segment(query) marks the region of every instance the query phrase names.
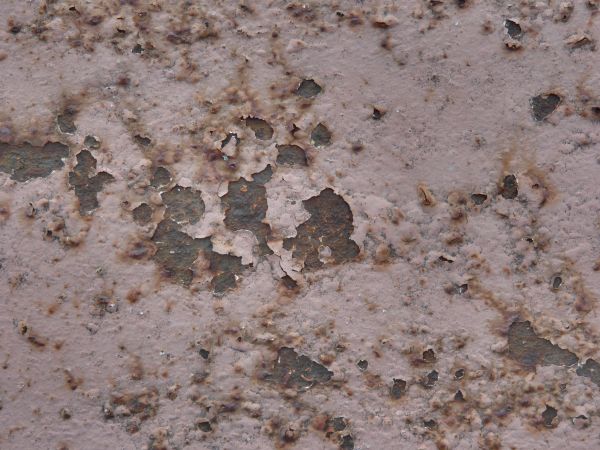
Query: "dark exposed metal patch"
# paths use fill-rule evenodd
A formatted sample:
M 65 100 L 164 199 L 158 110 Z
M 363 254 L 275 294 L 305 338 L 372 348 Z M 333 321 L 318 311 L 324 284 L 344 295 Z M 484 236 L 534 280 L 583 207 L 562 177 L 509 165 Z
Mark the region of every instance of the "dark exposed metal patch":
M 114 181 L 114 177 L 106 172 L 102 172 L 92 175 L 96 170 L 96 160 L 88 150 L 82 150 L 77 156 L 77 164 L 72 172 L 69 173 L 69 183 L 75 191 L 75 193 L 79 200 L 79 210 L 81 215 L 90 215 L 99 205 L 97 198 L 97 194 L 102 190 L 105 184 Z
M 272 138 L 273 134 L 273 128 L 264 120 L 259 118 L 249 117 L 244 120 L 246 124 L 254 133 L 256 138 L 260 140 L 268 140 Z
M 300 147 L 296 145 L 277 145 L 278 155 L 276 161 L 277 165 L 293 167 L 296 166 L 300 167 L 304 167 L 308 165 L 306 154 L 304 150 Z
M 517 197 L 518 193 L 518 182 L 516 176 L 511 174 L 504 177 L 500 191 L 503 198 L 509 199 L 513 199 Z
M 568 367 L 577 364 L 578 359 L 575 354 L 552 343 L 548 340 L 537 336 L 529 321 L 524 322 L 513 322 L 510 327 L 508 333 L 508 353 L 510 357 L 526 367 L 532 368 L 538 365 L 546 366 L 551 365 L 555 365 Z
M 205 204 L 201 196 L 201 192 L 188 187 L 183 187 L 177 185 L 167 192 L 164 192 L 161 197 L 165 205 L 165 218 L 172 220 L 180 224 L 194 224 L 199 221 L 205 210 Z
M 312 79 L 303 79 L 296 90 L 296 95 L 305 98 L 311 98 L 317 96 L 322 90 L 321 86 Z
M 323 262 L 319 258 L 320 249 L 328 246 L 331 251 L 331 261 L 336 264 L 351 261 L 359 254 L 359 247 L 350 237 L 354 229 L 352 212 L 349 206 L 342 197 L 334 193 L 332 189 L 327 188 L 318 195 L 302 202 L 303 206 L 312 216 L 298 227 L 296 237 L 285 239 L 283 244 L 285 249 L 293 251 L 292 257 L 304 260 L 304 269 L 309 270 L 317 269 L 323 266 Z
M 561 101 L 561 97 L 553 93 L 546 94 L 541 94 L 530 99 L 530 103 L 532 111 L 533 118 L 537 121 L 542 121 L 552 113 L 557 108 Z
M 299 355 L 291 348 L 283 347 L 278 350 L 278 356 L 274 364 L 273 372 L 270 378 L 275 381 L 287 387 L 292 387 L 301 390 L 306 390 L 319 383 L 326 383 L 332 378 L 333 373 L 320 364 L 303 355 Z
M 249 230 L 255 235 L 259 243 L 258 247 L 259 255 L 265 255 L 273 253 L 266 243 L 271 230 L 268 224 L 263 223 L 268 208 L 264 184 L 270 180 L 272 173 L 271 167 L 267 166 L 263 171 L 253 175 L 253 181 L 248 181 L 242 177 L 237 181 L 229 183 L 227 194 L 222 197 L 221 201 L 225 208 L 225 218 L 224 222 L 227 228 L 234 231 L 243 230 Z
M 322 123 L 318 123 L 311 133 L 311 140 L 313 144 L 317 147 L 327 146 L 331 144 L 331 131 Z
M 33 178 L 46 177 L 53 171 L 58 169 L 64 166 L 63 158 L 69 157 L 69 149 L 66 145 L 56 142 L 48 142 L 42 147 L 36 147 L 26 142 L 19 145 L 11 145 L 4 143 L 0 143 L 0 171 L 10 174 L 12 179 L 16 181 L 23 182 Z
M 203 256 L 209 263 L 208 268 L 213 275 L 211 282 L 211 288 L 215 294 L 221 294 L 235 287 L 237 282 L 237 277 L 244 269 L 240 257 L 232 255 L 225 255 L 214 252 L 210 237 L 200 238 L 194 238 L 182 231 L 177 223 L 168 219 L 164 219 L 158 225 L 151 240 L 156 244 L 156 252 L 152 258 L 159 266 L 164 277 L 171 282 L 187 287 L 191 284 L 194 276 L 193 264 L 199 256 Z

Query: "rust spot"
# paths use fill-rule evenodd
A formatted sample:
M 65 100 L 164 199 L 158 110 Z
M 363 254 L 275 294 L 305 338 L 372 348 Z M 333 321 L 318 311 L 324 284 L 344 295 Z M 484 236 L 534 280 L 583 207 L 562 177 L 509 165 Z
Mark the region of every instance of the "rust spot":
M 46 177 L 53 171 L 59 169 L 64 166 L 63 159 L 68 157 L 69 153 L 69 149 L 66 145 L 56 142 L 47 142 L 43 147 L 37 147 L 25 142 L 22 144 L 18 145 L 11 145 L 4 143 L 0 143 L 0 171 L 9 174 L 13 180 L 23 182 L 33 178 Z
M 68 369 L 64 370 L 65 381 L 70 390 L 76 390 L 82 383 L 83 385 L 83 379 L 80 378 L 73 375 L 72 371 Z
M 423 183 L 420 183 L 417 187 L 417 191 L 421 205 L 428 207 L 435 206 L 436 200 L 434 196 L 427 186 Z
M 302 202 L 303 206 L 312 216 L 298 227 L 296 237 L 285 239 L 283 244 L 285 249 L 293 251 L 292 257 L 304 259 L 304 269 L 311 270 L 320 268 L 324 265 L 320 258 L 320 251 L 327 246 L 331 252 L 330 261 L 335 264 L 339 264 L 353 260 L 359 253 L 359 247 L 350 237 L 354 230 L 352 210 L 342 197 L 334 193 L 332 189 L 327 188 L 318 195 Z
M 116 393 L 111 396 L 110 401 L 105 404 L 103 408 L 104 415 L 106 419 L 114 418 L 119 412 L 118 407 L 122 406 L 123 415 L 131 415 L 136 416 L 139 420 L 144 421 L 155 416 L 159 406 L 159 394 L 157 388 L 154 387 L 150 388 L 145 388 L 137 392 L 123 393 Z

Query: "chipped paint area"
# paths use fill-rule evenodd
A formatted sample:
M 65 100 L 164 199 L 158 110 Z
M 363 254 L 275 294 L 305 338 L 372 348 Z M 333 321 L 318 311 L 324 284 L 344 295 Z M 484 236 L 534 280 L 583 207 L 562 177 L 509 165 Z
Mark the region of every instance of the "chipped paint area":
M 471 0 L 332 2 L 3 0 L 0 5 L 0 355 L 0 448 L 5 449 L 411 449 L 588 449 L 600 447 L 600 329 L 598 315 L 600 288 L 600 188 L 600 98 L 597 45 L 599 1 L 548 1 L 487 2 Z

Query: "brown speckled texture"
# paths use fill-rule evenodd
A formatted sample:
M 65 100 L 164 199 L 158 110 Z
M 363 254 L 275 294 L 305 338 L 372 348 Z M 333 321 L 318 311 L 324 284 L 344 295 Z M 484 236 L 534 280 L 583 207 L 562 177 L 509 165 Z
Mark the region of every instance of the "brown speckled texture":
M 600 449 L 600 184 L 599 1 L 519 0 L 512 2 L 475 0 L 333 1 L 1 0 L 0 5 L 0 449 L 196 449 L 219 450 L 288 449 Z

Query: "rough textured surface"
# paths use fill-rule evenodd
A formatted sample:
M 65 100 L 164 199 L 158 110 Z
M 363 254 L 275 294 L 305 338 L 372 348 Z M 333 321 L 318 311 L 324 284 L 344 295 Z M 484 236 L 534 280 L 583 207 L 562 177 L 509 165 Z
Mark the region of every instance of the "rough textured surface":
M 35 147 L 26 142 L 20 145 L 10 145 L 6 143 L 0 143 L 0 170 L 5 173 L 10 174 L 12 179 L 22 182 L 32 178 L 48 176 L 54 170 L 60 169 L 64 164 L 63 159 L 68 157 L 69 153 L 68 147 L 61 143 L 49 142 L 42 147 Z
M 600 449 L 600 187 L 599 1 L 518 0 L 511 2 L 475 0 L 354 1 L 2 0 L 0 10 L 0 449 L 220 449 L 374 449 Z

